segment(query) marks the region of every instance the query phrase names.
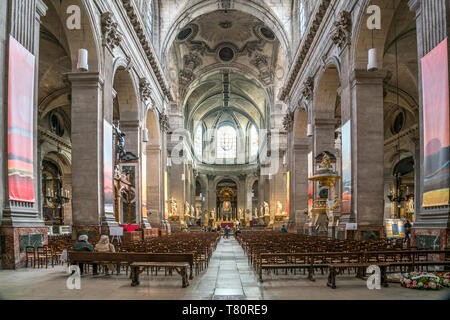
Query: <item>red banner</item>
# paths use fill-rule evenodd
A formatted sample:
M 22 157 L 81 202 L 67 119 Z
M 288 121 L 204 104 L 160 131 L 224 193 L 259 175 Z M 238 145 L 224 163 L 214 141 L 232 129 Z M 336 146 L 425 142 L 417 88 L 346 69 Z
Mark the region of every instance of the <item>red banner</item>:
M 35 57 L 10 35 L 9 44 L 9 63 L 8 86 L 8 169 L 9 191 L 9 199 L 15 201 L 35 203 L 34 180 L 34 143 L 33 120 L 35 64 Z

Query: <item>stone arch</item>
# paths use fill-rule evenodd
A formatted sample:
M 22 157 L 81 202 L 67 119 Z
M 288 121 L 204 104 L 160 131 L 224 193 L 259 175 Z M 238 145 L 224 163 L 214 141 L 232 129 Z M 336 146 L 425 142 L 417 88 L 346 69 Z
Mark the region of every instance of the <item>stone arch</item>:
M 97 21 L 97 9 L 94 3 L 90 1 L 77 0 L 71 1 L 65 1 L 60 3 L 58 0 L 44 0 L 45 4 L 55 9 L 59 17 L 61 25 L 63 26 L 65 35 L 67 39 L 67 46 L 70 56 L 72 64 L 72 71 L 77 73 L 78 51 L 81 48 L 87 49 L 89 53 L 88 58 L 89 72 L 102 72 L 102 53 L 101 55 L 102 37 L 100 27 Z M 81 9 L 81 30 L 68 30 L 66 22 L 67 12 L 68 6 L 75 5 Z
M 314 93 L 314 118 L 330 118 L 334 117 L 334 115 L 336 100 L 340 86 L 340 79 L 338 67 L 334 64 L 330 64 L 321 74 L 317 82 L 318 83 L 317 88 Z
M 139 121 L 141 118 L 140 106 L 140 102 L 138 98 L 138 87 L 131 73 L 126 69 L 123 66 L 119 65 L 114 75 L 113 80 L 113 87 L 116 93 L 116 98 L 119 105 L 120 115 L 120 121 Z
M 372 30 L 369 30 L 366 25 L 368 16 L 367 10 L 370 5 L 378 5 L 381 10 L 381 30 L 374 30 L 373 34 L 374 38 L 373 43 L 374 47 L 378 48 L 378 64 L 382 69 L 385 44 L 386 40 L 395 11 L 392 1 L 374 0 L 362 0 L 359 9 L 355 15 L 358 18 L 354 22 L 354 27 L 352 35 L 352 48 L 350 60 L 352 63 L 354 69 L 366 69 L 368 61 L 368 51 L 372 46 Z M 396 6 L 400 5 L 400 1 L 396 1 Z

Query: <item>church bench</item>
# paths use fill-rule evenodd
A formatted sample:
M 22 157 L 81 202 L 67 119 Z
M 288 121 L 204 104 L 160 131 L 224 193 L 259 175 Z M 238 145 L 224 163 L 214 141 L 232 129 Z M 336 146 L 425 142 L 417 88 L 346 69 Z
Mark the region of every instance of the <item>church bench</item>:
M 75 251 L 68 251 L 68 259 L 71 264 L 82 263 L 90 264 L 107 263 L 113 263 L 118 264 L 125 263 L 129 265 L 136 262 L 171 262 L 176 263 L 180 262 L 189 264 L 190 272 L 189 278 L 193 279 L 194 253 L 146 253 L 124 252 L 109 253 L 97 252 Z
M 136 286 L 140 284 L 139 277 L 140 273 L 142 273 L 145 269 L 152 268 L 163 268 L 171 270 L 174 269 L 182 278 L 182 288 L 189 286 L 188 275 L 187 270 L 190 264 L 186 262 L 134 262 L 130 264 L 131 270 L 131 277 L 132 281 L 131 286 Z
M 381 262 L 371 262 L 369 263 L 352 263 L 332 264 L 328 265 L 329 273 L 327 285 L 328 286 L 334 289 L 336 288 L 336 275 L 340 274 L 339 269 L 354 268 L 358 268 L 357 277 L 361 279 L 363 273 L 362 268 L 366 268 L 372 265 L 376 265 L 380 267 L 381 275 L 381 285 L 387 288 L 388 284 L 387 283 L 386 268 L 389 267 L 390 263 Z

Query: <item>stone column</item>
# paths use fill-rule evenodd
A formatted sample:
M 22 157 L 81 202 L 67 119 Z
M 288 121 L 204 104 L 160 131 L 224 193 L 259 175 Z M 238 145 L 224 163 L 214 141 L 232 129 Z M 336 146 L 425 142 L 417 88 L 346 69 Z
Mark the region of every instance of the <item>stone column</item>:
M 352 207 L 358 227 L 356 234 L 356 239 L 366 239 L 374 237 L 378 238 L 383 237 L 384 187 L 384 140 L 383 95 L 383 80 L 386 72 L 368 72 L 364 70 L 355 70 L 351 78 L 353 98 L 351 113 L 352 159 L 352 192 Z
M 1 73 L 0 84 L 0 101 L 3 107 L 0 119 L 2 128 L 0 135 L 4 143 L 1 146 L 3 169 L 1 175 L 0 189 L 2 194 L 0 198 L 2 202 L 0 206 L 3 210 L 1 216 L 0 239 L 0 267 L 6 269 L 14 269 L 23 266 L 25 257 L 24 246 L 20 244 L 32 241 L 36 244 L 42 245 L 47 243 L 47 230 L 42 219 L 41 204 L 41 189 L 40 164 L 38 152 L 38 133 L 37 129 L 38 113 L 37 101 L 38 91 L 40 20 L 47 13 L 47 6 L 40 0 L 15 0 L 11 1 L 4 1 L 0 6 L 0 19 L 4 22 L 0 23 L 0 56 L 4 62 L 0 68 Z M 7 127 L 8 117 L 8 82 L 7 71 L 9 66 L 8 51 L 9 37 L 10 35 L 35 57 L 33 113 L 33 153 L 34 203 L 28 203 L 9 200 L 9 185 L 7 165 L 8 154 L 7 131 L 3 126 Z
M 438 248 L 442 249 L 450 247 L 450 230 L 449 226 L 450 218 L 450 205 L 435 207 L 422 207 L 424 183 L 424 114 L 423 109 L 422 76 L 421 59 L 445 39 L 449 37 L 450 29 L 450 3 L 446 0 L 421 1 L 415 0 L 410 0 L 408 4 L 411 10 L 416 13 L 417 44 L 418 52 L 419 73 L 418 77 L 419 95 L 419 108 L 420 150 L 415 158 L 415 168 L 416 172 L 415 183 L 415 219 L 412 234 L 412 239 L 415 246 L 429 248 Z
M 111 226 L 117 226 L 114 215 L 109 213 L 105 213 L 104 203 L 103 176 L 103 115 L 102 92 L 104 80 L 99 73 L 70 73 L 69 80 L 72 84 L 72 169 L 73 175 L 72 179 L 73 199 L 73 234 L 75 238 L 80 231 L 90 231 L 92 237 L 100 236 L 100 225 Z
M 162 169 L 161 162 L 162 157 L 161 156 L 162 151 L 160 146 L 158 145 L 147 144 L 146 149 L 146 165 L 146 170 L 147 178 L 146 176 L 147 184 L 147 211 L 152 214 L 147 216 L 148 223 L 149 221 L 152 227 L 161 225 L 161 220 L 164 219 L 164 214 L 163 210 L 161 206 L 161 188 L 164 189 L 163 182 L 160 181 L 161 177 L 159 173 Z
M 314 121 L 314 149 L 313 156 L 315 157 L 319 154 L 324 151 L 328 151 L 333 153 L 335 149 L 335 132 L 336 120 L 334 119 L 321 118 L 321 119 L 316 118 Z
M 304 214 L 304 209 L 308 207 L 308 161 L 309 143 L 309 139 L 296 139 L 293 148 L 293 160 L 291 176 L 292 182 L 292 187 L 291 191 L 293 202 L 291 206 L 291 221 L 295 220 L 295 226 L 303 226 L 307 221 L 307 215 Z

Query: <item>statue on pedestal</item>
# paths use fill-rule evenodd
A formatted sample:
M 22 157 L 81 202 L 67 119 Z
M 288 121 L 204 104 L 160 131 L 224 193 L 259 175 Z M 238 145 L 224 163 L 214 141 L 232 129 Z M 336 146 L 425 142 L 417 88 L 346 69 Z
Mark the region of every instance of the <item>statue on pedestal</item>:
M 191 205 L 190 216 L 191 218 L 195 218 L 195 209 L 193 205 Z
M 170 207 L 169 215 L 169 219 L 173 220 L 177 220 L 179 218 L 177 204 L 176 200 L 172 197 L 169 201 L 169 209 Z
M 210 218 L 212 227 L 214 228 L 214 227 L 216 220 L 216 212 L 214 207 L 213 209 L 210 213 Z
M 244 214 L 242 208 L 240 208 L 238 212 L 238 219 L 241 221 L 245 220 L 244 219 Z
M 209 215 L 207 210 L 205 210 L 204 213 L 204 226 L 208 227 L 209 225 Z
M 264 202 L 264 215 L 265 217 L 269 217 L 270 215 L 270 208 L 268 203 L 266 202 Z
M 185 220 L 189 219 L 190 217 L 190 205 L 186 200 L 185 205 L 185 211 L 184 216 Z

